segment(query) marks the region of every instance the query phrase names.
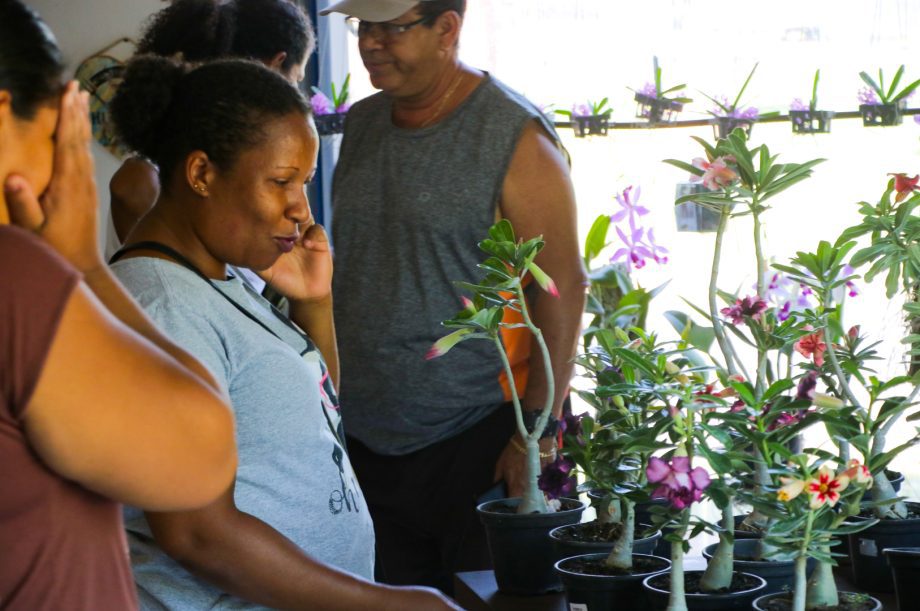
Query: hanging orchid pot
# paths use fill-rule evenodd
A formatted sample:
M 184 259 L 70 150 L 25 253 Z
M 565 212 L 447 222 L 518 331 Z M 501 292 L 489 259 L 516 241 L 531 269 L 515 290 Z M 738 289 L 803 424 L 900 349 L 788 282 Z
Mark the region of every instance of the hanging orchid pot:
M 902 124 L 902 112 L 906 107 L 906 100 L 920 85 L 920 79 L 912 82 L 898 91 L 906 67 L 902 64 L 897 70 L 888 87 L 886 87 L 883 71 L 878 69 L 878 80 L 874 79 L 865 72 L 860 72 L 859 76 L 867 86 L 859 91 L 858 96 L 860 104 L 859 109 L 862 115 L 864 126 L 893 126 Z
M 900 103 L 892 103 L 888 104 L 861 104 L 859 108 L 863 121 L 863 125 L 867 127 L 876 126 L 896 126 L 902 123 L 902 112 L 903 105 Z
M 807 109 L 805 110 L 790 110 L 789 115 L 792 126 L 793 133 L 802 134 L 830 133 L 831 129 L 831 120 L 835 113 L 832 111 L 812 111 Z
M 666 98 L 659 98 L 641 93 L 636 93 L 634 98 L 637 103 L 636 114 L 637 118 L 647 119 L 650 124 L 671 122 L 675 120 L 677 115 L 683 108 L 683 104 L 679 101 Z
M 313 94 L 309 97 L 318 134 L 324 136 L 343 133 L 346 114 L 350 107 L 348 102 L 350 74 L 347 74 L 338 92 L 335 85 L 331 83 L 331 98 L 327 96 L 317 87 L 312 87 Z
M 606 136 L 609 128 L 609 115 L 594 115 L 580 116 L 572 115 L 572 126 L 576 137 L 582 138 L 591 135 L 595 135 Z
M 677 231 L 682 232 L 692 232 L 707 233 L 717 231 L 720 217 L 719 213 L 711 208 L 692 201 L 688 201 L 675 205 L 675 212 Z M 675 199 L 690 195 L 700 194 L 710 192 L 702 183 L 685 182 L 676 184 Z
M 830 133 L 831 120 L 835 113 L 831 111 L 817 111 L 817 95 L 820 78 L 820 70 L 816 70 L 813 82 L 812 95 L 807 105 L 798 98 L 793 101 L 790 107 L 789 115 L 792 126 L 793 133 L 802 134 Z
M 714 117 L 713 129 L 715 138 L 719 140 L 727 138 L 730 133 L 737 128 L 744 129 L 745 137 L 749 139 L 753 125 L 756 120 L 755 118 L 746 118 L 731 116 Z
M 556 110 L 555 113 L 568 117 L 576 137 L 582 138 L 589 135 L 606 136 L 609 128 L 610 116 L 613 110 L 608 107 L 608 98 L 603 98 L 599 103 L 591 102 L 576 104 L 569 110 Z

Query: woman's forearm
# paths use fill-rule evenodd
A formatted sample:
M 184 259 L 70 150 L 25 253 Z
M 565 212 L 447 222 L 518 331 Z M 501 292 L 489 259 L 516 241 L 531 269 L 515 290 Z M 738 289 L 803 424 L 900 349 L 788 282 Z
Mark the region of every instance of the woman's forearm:
M 332 294 L 320 301 L 302 302 L 292 302 L 290 311 L 292 320 L 309 335 L 316 345 L 323 357 L 328 371 L 335 387 L 338 391 L 339 373 L 339 363 L 337 343 L 333 315 Z

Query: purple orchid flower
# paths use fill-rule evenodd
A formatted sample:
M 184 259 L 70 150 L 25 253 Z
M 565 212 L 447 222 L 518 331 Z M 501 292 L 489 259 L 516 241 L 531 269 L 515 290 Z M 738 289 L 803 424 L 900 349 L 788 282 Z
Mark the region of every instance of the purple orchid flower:
M 770 272 L 765 278 L 766 285 L 764 299 L 773 307 L 778 321 L 782 322 L 788 319 L 793 312 L 798 311 L 812 307 L 809 297 L 812 293 L 811 289 L 804 285 L 796 283 L 780 272 Z M 756 289 L 756 285 L 752 287 Z
M 620 227 L 616 227 L 616 232 L 625 246 L 617 250 L 611 258 L 611 262 L 625 261 L 630 271 L 634 268 L 639 269 L 644 267 L 647 259 L 653 258 L 653 254 L 642 241 L 645 232 L 645 228 L 640 228 L 632 227 L 629 238 Z
M 650 210 L 637 204 L 641 193 L 641 187 L 629 185 L 622 192 L 615 195 L 615 199 L 623 209 L 609 216 L 612 223 L 617 223 L 623 220 L 629 216 L 631 220 L 636 216 L 642 216 L 648 214 Z
M 340 113 L 347 113 L 351 106 L 351 103 L 347 102 L 342 102 L 337 108 L 336 106 L 335 112 Z
M 721 313 L 728 318 L 733 325 L 738 325 L 744 322 L 745 317 L 749 317 L 755 321 L 759 321 L 763 313 L 768 307 L 766 302 L 760 296 L 747 296 L 742 299 L 737 299 L 734 305 L 721 309 Z
M 310 101 L 314 116 L 319 116 L 333 113 L 332 101 L 324 94 L 320 92 L 316 92 L 311 96 Z
M 647 82 L 639 91 L 638 93 L 645 96 L 657 99 L 657 90 L 654 83 Z
M 868 87 L 864 87 L 858 91 L 858 98 L 860 105 L 879 105 L 880 103 L 875 91 Z
M 666 264 L 669 260 L 667 256 L 668 249 L 657 244 L 654 238 L 654 229 L 649 229 L 646 235 L 648 246 L 651 250 L 653 259 L 659 264 Z
M 590 116 L 593 114 L 591 109 L 588 105 L 584 103 L 572 105 L 571 112 L 572 115 L 581 117 Z
M 650 458 L 646 471 L 647 480 L 651 483 L 660 485 L 652 492 L 652 498 L 666 498 L 675 509 L 682 510 L 702 498 L 702 493 L 711 483 L 709 475 L 704 468 L 698 467 L 691 469 L 690 460 L 688 456 L 674 456 L 669 463 L 657 457 Z
M 735 109 L 731 116 L 742 119 L 755 120 L 759 117 L 759 111 L 756 107 L 751 106 L 741 109 Z
M 805 111 L 809 110 L 809 106 L 804 103 L 800 98 L 795 98 L 790 104 L 790 110 L 795 111 Z
M 555 499 L 573 495 L 577 487 L 577 482 L 575 478 L 571 476 L 571 472 L 575 466 L 574 461 L 567 457 L 561 456 L 557 456 L 554 462 L 547 464 L 543 469 L 541 474 L 538 479 L 538 486 L 540 490 L 544 492 L 549 499 Z

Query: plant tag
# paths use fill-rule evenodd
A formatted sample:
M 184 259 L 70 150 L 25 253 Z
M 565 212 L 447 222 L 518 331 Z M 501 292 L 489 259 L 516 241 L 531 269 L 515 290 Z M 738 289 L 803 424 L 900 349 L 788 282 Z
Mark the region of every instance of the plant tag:
M 588 607 L 586 604 L 576 603 L 569 603 L 569 611 L 588 611 Z
M 865 556 L 876 557 L 878 556 L 878 552 L 875 540 L 869 539 L 859 539 L 859 550 L 860 554 Z

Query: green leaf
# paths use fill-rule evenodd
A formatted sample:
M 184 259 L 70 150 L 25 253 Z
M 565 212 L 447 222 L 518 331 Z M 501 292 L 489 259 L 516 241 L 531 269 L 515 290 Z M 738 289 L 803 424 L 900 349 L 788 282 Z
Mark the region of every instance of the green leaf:
M 873 90 L 879 95 L 880 99 L 883 103 L 886 103 L 886 96 L 879 86 L 866 72 L 862 71 L 859 74 L 860 78 Z
M 757 68 L 760 63 L 755 63 L 752 69 L 740 90 L 732 105 L 732 109 L 737 108 L 743 95 Z
M 905 67 L 902 63 L 898 69 L 893 77 L 892 82 L 888 90 L 886 97 L 893 102 L 897 87 L 904 73 Z
M 589 231 L 585 241 L 585 250 L 584 259 L 587 264 L 597 257 L 607 244 L 607 239 L 606 239 L 610 224 L 610 215 L 602 214 L 596 218 Z
M 704 174 L 704 170 L 686 162 L 674 159 L 664 159 L 663 162 L 671 165 L 678 168 L 686 171 L 691 174 L 698 176 L 702 176 Z
M 492 226 L 489 230 L 489 235 L 495 242 L 515 242 L 515 235 L 511 224 L 507 219 L 503 219 Z

